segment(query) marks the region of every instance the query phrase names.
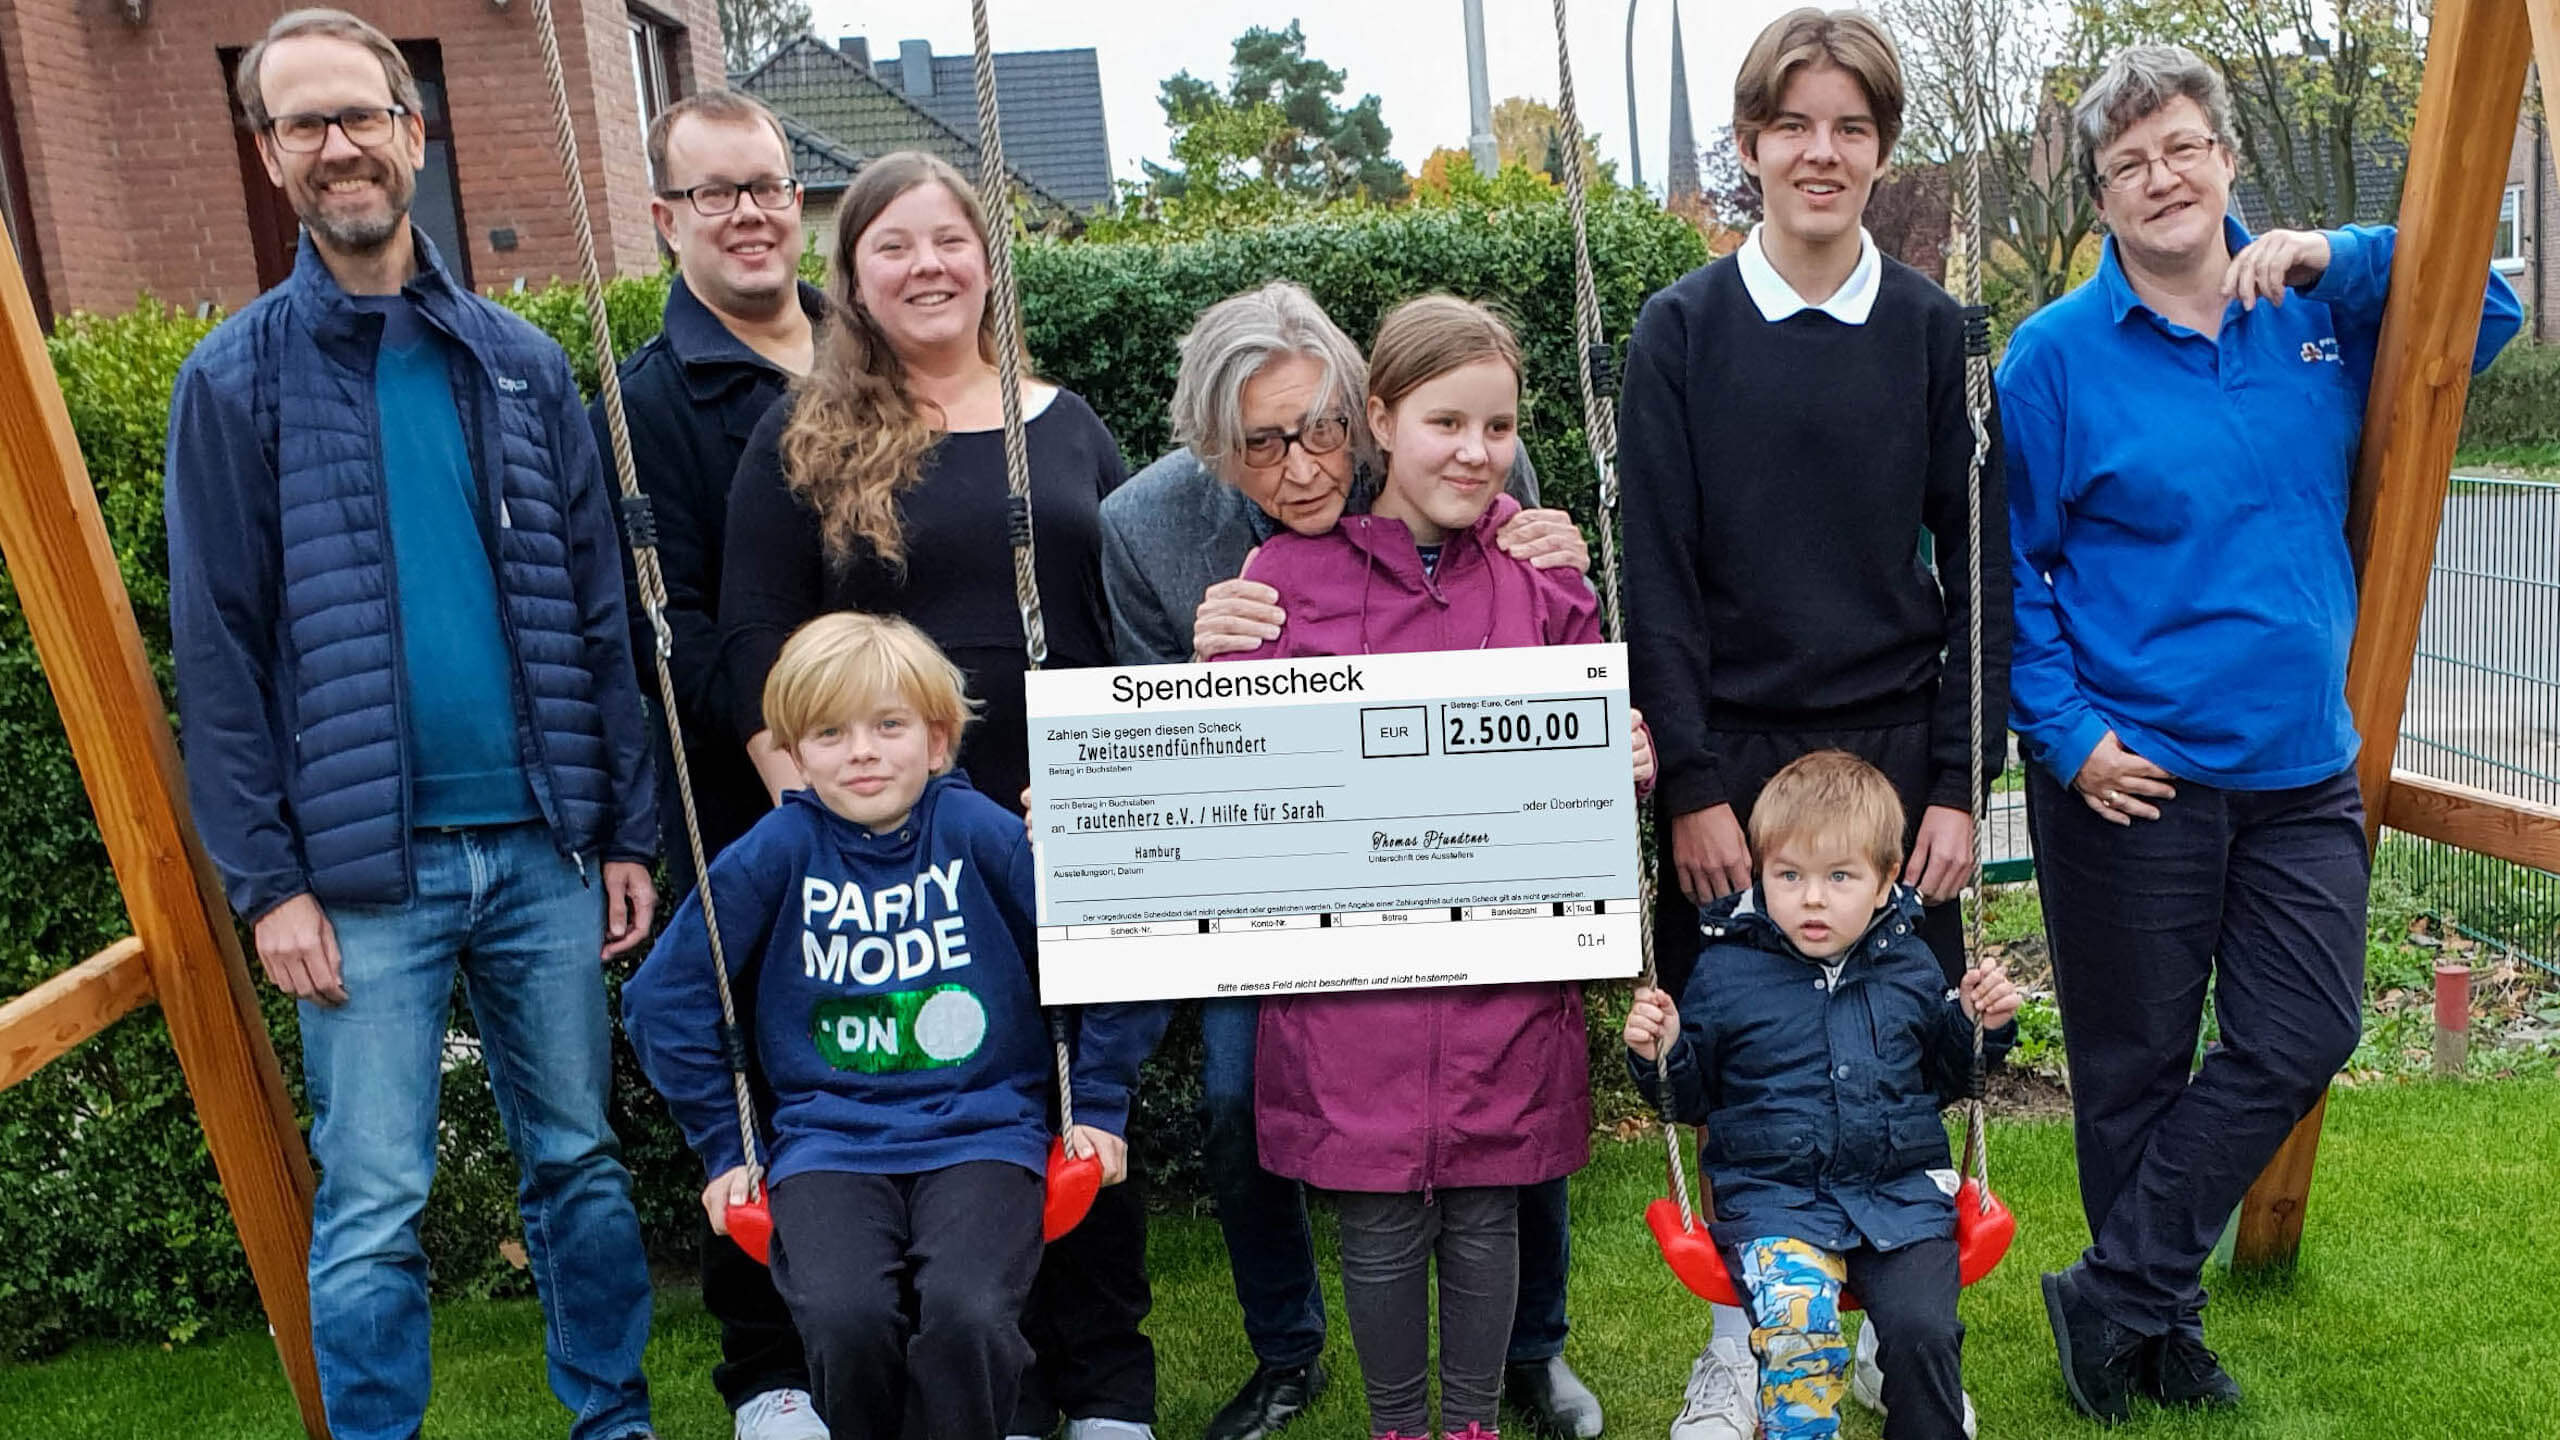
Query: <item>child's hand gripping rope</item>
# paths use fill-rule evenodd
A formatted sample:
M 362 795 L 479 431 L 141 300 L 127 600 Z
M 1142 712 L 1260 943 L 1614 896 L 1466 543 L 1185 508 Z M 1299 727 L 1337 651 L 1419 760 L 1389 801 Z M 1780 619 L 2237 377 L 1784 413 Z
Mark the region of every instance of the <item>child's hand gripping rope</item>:
M 2023 994 L 1996 961 L 1984 960 L 1964 974 L 1959 984 L 1959 999 L 1966 1014 L 1987 1030 L 1998 1029 L 2015 1015 L 2022 1003 Z
M 1122 1182 L 1127 1177 L 1127 1145 L 1123 1138 L 1092 1126 L 1079 1124 L 1069 1128 L 1065 1136 L 1066 1153 L 1072 1158 L 1098 1157 L 1102 1168 L 1102 1185 L 1108 1187 Z
M 762 1167 L 741 1164 L 712 1179 L 702 1191 L 702 1203 L 713 1232 L 724 1236 L 730 1234 L 727 1212 L 731 1206 L 748 1204 L 759 1193 L 762 1181 Z
M 1627 1047 L 1640 1058 L 1648 1062 L 1654 1061 L 1662 1048 L 1677 1035 L 1679 1022 L 1676 1007 L 1668 993 L 1658 988 L 1640 987 L 1635 990 L 1622 1038 Z
M 1632 740 L 1634 784 L 1641 791 L 1651 784 L 1656 770 L 1656 758 L 1649 732 L 1640 711 L 1630 710 L 1630 724 Z

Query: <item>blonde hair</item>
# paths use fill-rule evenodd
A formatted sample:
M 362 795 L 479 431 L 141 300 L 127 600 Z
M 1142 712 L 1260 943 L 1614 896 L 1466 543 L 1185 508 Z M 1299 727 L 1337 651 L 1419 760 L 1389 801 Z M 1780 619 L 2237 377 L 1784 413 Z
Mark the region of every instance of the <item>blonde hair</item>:
M 858 292 L 858 241 L 889 205 L 921 185 L 940 184 L 952 195 L 986 252 L 989 222 L 972 187 L 951 164 L 921 151 L 898 151 L 880 157 L 865 167 L 839 203 L 829 289 L 830 320 L 811 371 L 794 386 L 793 409 L 780 443 L 786 481 L 791 492 L 818 515 L 827 554 L 841 563 L 863 542 L 891 565 L 903 565 L 904 551 L 896 498 L 922 478 L 924 461 L 941 439 L 937 416 L 907 393 L 905 368 L 885 332 L 862 308 Z M 978 329 L 980 356 L 992 365 L 996 357 L 992 304 L 983 309 Z
M 1903 126 L 1906 90 L 1899 54 L 1890 37 L 1873 17 L 1855 9 L 1825 10 L 1805 6 L 1783 15 L 1760 31 L 1736 76 L 1731 128 L 1737 150 L 1755 158 L 1758 137 L 1779 117 L 1787 85 L 1798 71 L 1827 64 L 1841 68 L 1858 81 L 1872 109 L 1878 132 L 1880 162 L 1889 159 Z
M 1901 801 L 1888 779 L 1873 765 L 1843 750 L 1813 751 L 1787 765 L 1766 783 L 1752 807 L 1748 837 L 1753 855 L 1762 861 L 1776 848 L 1794 841 L 1842 843 L 1874 864 L 1881 876 L 1897 877 L 1905 856 L 1903 842 L 1905 819 Z
M 395 42 L 377 27 L 344 10 L 305 7 L 278 16 L 266 33 L 243 53 L 234 72 L 234 91 L 251 131 L 264 133 L 273 119 L 264 102 L 259 72 L 271 44 L 304 36 L 320 36 L 353 43 L 372 53 L 381 65 L 392 100 L 420 124 L 424 121 L 421 93 L 411 68 Z
M 947 770 L 979 702 L 967 696 L 965 676 L 918 627 L 899 617 L 835 611 L 799 626 L 782 648 L 766 680 L 762 700 L 763 718 L 775 744 L 788 751 L 811 733 L 894 698 L 914 708 L 927 726 L 947 737 L 950 750 L 941 769 Z
M 1369 362 L 1367 395 L 1391 408 L 1424 383 L 1479 360 L 1498 359 L 1508 365 L 1518 382 L 1523 372 L 1521 345 L 1509 324 L 1491 308 L 1447 294 L 1429 294 L 1404 302 L 1389 313 L 1378 327 Z

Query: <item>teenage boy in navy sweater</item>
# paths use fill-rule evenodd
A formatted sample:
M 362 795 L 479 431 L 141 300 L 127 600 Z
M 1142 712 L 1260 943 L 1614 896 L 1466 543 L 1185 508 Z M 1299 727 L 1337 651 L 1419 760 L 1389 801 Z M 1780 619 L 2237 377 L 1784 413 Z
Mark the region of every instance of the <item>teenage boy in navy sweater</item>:
M 771 1188 L 774 1278 L 806 1343 L 817 1410 L 837 1440 L 898 1440 L 909 1421 L 938 1440 L 999 1440 L 1030 1354 L 1018 1322 L 1039 1265 L 1052 1060 L 1031 966 L 1036 926 L 1032 853 L 1021 820 L 949 772 L 969 710 L 961 675 L 921 632 L 900 619 L 837 613 L 807 623 L 787 643 L 766 681 L 763 715 L 808 780 L 713 863 L 709 877 L 733 984 L 748 995 L 757 1065 L 772 1089 L 768 1167 L 760 1178 L 742 1156 L 700 896 L 689 899 L 624 993 L 626 1025 L 645 1072 L 669 1102 L 712 1178 L 702 1198 L 714 1229 L 763 1182 Z M 1160 1004 L 1087 1007 L 1074 1045 L 1072 1154 L 1099 1156 L 1108 1184 L 1126 1175 L 1125 1121 L 1139 1066 L 1166 1023 Z
M 1985 781 L 2004 763 L 2011 587 L 1996 424 L 1979 474 L 1981 654 L 1974 654 L 1969 475 L 1976 442 L 1967 406 L 1962 307 L 1927 276 L 1881 254 L 1859 222 L 1900 130 L 1906 88 L 1892 40 L 1865 14 L 1802 8 L 1774 20 L 1755 41 L 1735 82 L 1734 140 L 1767 212 L 1739 252 L 1678 280 L 1647 302 L 1630 340 L 1620 424 L 1633 699 L 1657 730 L 1661 861 L 1655 944 L 1665 989 L 1680 994 L 1699 952 L 1698 909 L 1752 883 L 1744 832 L 1763 784 L 1792 759 L 1829 747 L 1859 755 L 1890 779 L 1906 814 L 1901 878 L 1925 903 L 1919 928 L 1952 985 L 1962 969 L 1962 926 L 1955 900 L 1974 870 L 1969 709 L 1972 672 L 1981 674 Z M 1748 1327 L 1738 1311 L 1722 1306 L 1673 1440 L 1750 1440 Z M 1876 1368 L 1862 1339 L 1857 1398 L 1880 1403 Z M 1935 571 L 1919 557 L 1923 531 L 1934 540 Z

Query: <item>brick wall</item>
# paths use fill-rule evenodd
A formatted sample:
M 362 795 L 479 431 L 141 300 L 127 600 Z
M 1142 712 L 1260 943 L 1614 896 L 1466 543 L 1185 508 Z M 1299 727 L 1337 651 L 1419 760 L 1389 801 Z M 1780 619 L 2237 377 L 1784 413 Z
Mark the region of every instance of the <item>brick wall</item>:
M 2519 218 L 2524 268 L 2508 275 L 2528 309 L 2528 335 L 2541 343 L 2560 342 L 2560 250 L 2551 246 L 2560 236 L 2560 179 L 2555 179 L 2552 148 L 2540 123 L 2527 113 L 2517 126 L 2504 185 L 2523 187 Z
M 258 291 L 245 194 L 217 51 L 254 42 L 286 0 L 159 0 L 145 25 L 128 25 L 101 0 L 0 0 L 0 45 L 17 105 L 38 247 L 56 308 L 125 309 L 142 289 L 189 307 L 203 300 L 237 308 Z M 453 127 L 454 164 L 474 279 L 483 290 L 577 274 L 574 231 L 530 4 L 518 0 L 498 10 L 487 0 L 353 0 L 352 8 L 399 40 L 433 39 L 440 43 Z M 656 266 L 625 0 L 553 0 L 601 263 L 607 274 Z M 687 92 L 720 72 L 715 0 L 652 0 L 646 11 L 685 28 L 676 85 Z M 515 249 L 495 251 L 490 233 L 513 229 Z

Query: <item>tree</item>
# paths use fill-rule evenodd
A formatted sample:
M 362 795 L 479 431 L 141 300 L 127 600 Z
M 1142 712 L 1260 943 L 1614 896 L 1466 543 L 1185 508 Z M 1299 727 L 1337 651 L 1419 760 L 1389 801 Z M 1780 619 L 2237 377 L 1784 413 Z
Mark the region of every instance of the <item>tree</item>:
M 2321 228 L 2395 212 L 2424 58 L 2424 41 L 2402 0 L 2083 0 L 2072 0 L 2080 22 L 2108 51 L 2137 42 L 2184 44 L 2218 67 L 2231 92 L 2233 130 L 2243 174 L 2264 194 L 2270 223 L 2287 228 Z
M 809 32 L 812 17 L 807 0 L 717 0 L 717 16 L 722 29 L 725 65 L 732 74 L 751 70 L 783 45 Z
M 1515 166 L 1545 174 L 1553 183 L 1563 183 L 1562 124 L 1556 108 L 1541 101 L 1517 96 L 1500 101 L 1491 111 L 1491 130 L 1495 138 L 1499 167 Z M 1604 167 L 1598 152 L 1598 132 L 1584 131 L 1584 169 L 1593 184 L 1614 184 L 1614 167 Z
M 1898 154 L 1912 167 L 1949 166 L 1945 195 L 1953 195 L 1954 170 L 1976 142 L 1967 111 L 1980 98 L 1985 294 L 2008 297 L 2011 323 L 2063 294 L 2074 283 L 2074 263 L 2097 228 L 2097 215 L 2069 146 L 2069 111 L 2104 42 L 2083 17 L 2040 0 L 1970 0 L 1978 30 L 1970 46 L 1959 28 L 1961 0 L 1882 0 L 1879 13 L 1901 43 L 1911 87 Z
M 1701 149 L 1698 156 L 1703 218 L 1720 226 L 1744 232 L 1764 218 L 1764 201 L 1759 189 L 1744 167 L 1731 126 L 1721 127 L 1712 143 Z
M 1234 41 L 1230 81 L 1224 91 L 1184 70 L 1162 82 L 1158 99 L 1176 136 L 1174 150 L 1180 169 L 1145 166 L 1158 195 L 1182 196 L 1194 182 L 1190 172 L 1203 156 L 1223 168 L 1226 161 L 1250 162 L 1259 179 L 1288 195 L 1321 202 L 1360 197 L 1383 201 L 1401 199 L 1408 189 L 1404 167 L 1387 153 L 1392 134 L 1381 118 L 1379 97 L 1371 93 L 1347 108 L 1335 102 L 1344 87 L 1345 73 L 1307 55 L 1302 27 L 1294 20 L 1283 31 L 1254 26 Z M 1189 132 L 1205 127 L 1213 143 L 1184 152 Z

